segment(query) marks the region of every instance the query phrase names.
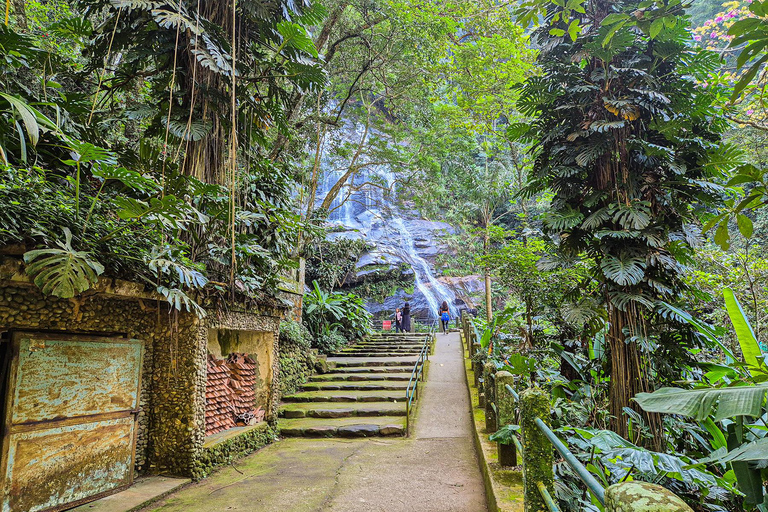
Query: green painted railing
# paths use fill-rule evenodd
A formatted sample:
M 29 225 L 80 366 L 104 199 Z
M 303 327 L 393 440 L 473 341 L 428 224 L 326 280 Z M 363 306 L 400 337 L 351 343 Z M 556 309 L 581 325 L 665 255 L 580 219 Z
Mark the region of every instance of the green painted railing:
M 406 390 L 406 434 L 410 435 L 410 416 L 413 400 L 417 398 L 418 383 L 423 380 L 424 374 L 423 369 L 424 365 L 429 359 L 429 354 L 434 336 L 432 331 L 425 337 L 416 363 L 412 371 Z
M 539 417 L 535 417 L 534 422 L 538 429 L 542 432 L 579 478 L 594 495 L 603 506 L 605 503 L 605 489 L 599 482 L 579 460 L 575 456 L 546 424 Z M 537 487 L 544 501 L 551 512 L 559 512 L 559 508 L 551 496 L 542 482 L 536 482 Z M 517 404 L 521 401 L 518 394 L 508 383 L 503 387 L 512 397 Z M 516 448 L 522 452 L 522 447 L 516 436 L 512 438 L 514 439 Z
M 512 445 L 499 445 L 499 460 L 505 459 L 512 462 L 506 465 L 517 465 L 517 453 L 521 454 L 523 459 L 525 510 L 541 510 L 545 507 L 551 512 L 561 512 L 552 494 L 554 490 L 552 450 L 543 448 L 551 444 L 586 487 L 605 508 L 606 512 L 646 512 L 662 510 L 673 512 L 693 512 L 691 508 L 675 494 L 660 486 L 643 482 L 629 481 L 618 483 L 606 488 L 596 479 L 557 436 L 548 425 L 549 397 L 539 388 L 530 388 L 518 394 L 508 382 L 513 382 L 513 376 L 507 372 L 491 372 L 474 358 L 473 365 L 476 382 L 486 392 L 479 394 L 481 408 L 484 400 L 493 399 L 495 403 L 485 402 L 486 414 L 494 415 L 490 432 L 512 423 L 517 417 L 522 428 L 522 442 L 516 435 L 512 435 Z M 471 359 L 480 348 L 478 341 L 480 335 L 469 317 L 462 317 L 462 333 Z M 479 372 L 484 372 L 485 380 L 478 377 Z

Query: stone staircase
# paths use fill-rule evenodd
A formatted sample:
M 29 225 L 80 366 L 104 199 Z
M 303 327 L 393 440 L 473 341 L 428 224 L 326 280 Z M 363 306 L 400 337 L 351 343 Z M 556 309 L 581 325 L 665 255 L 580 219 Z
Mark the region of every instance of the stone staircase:
M 329 372 L 312 376 L 299 392 L 284 397 L 279 410 L 281 435 L 289 437 L 348 437 L 403 436 L 407 434 L 406 402 L 406 391 L 411 374 L 415 366 L 426 335 L 402 334 L 383 334 L 369 337 L 328 357 Z

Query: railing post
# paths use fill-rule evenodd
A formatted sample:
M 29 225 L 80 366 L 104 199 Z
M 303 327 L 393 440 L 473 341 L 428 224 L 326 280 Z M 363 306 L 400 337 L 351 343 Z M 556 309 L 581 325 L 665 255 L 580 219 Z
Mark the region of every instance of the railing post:
M 536 424 L 536 419 L 540 418 L 548 427 L 550 423 L 550 403 L 549 396 L 542 390 L 538 388 L 530 388 L 520 393 L 520 408 L 523 451 L 523 472 L 525 511 L 534 511 L 547 510 L 546 505 L 537 486 L 538 482 L 542 482 L 549 492 L 554 496 L 553 455 L 553 447 L 549 440 Z
M 605 512 L 652 512 L 656 511 L 673 512 L 693 512 L 692 508 L 672 492 L 658 485 L 637 481 L 617 483 L 607 488 L 605 494 Z
M 514 378 L 512 374 L 506 371 L 500 371 L 495 373 L 495 386 L 496 404 L 498 415 L 498 420 L 497 429 L 506 425 L 515 423 L 515 400 L 505 388 L 505 384 L 514 385 Z M 501 466 L 517 466 L 517 452 L 514 444 L 507 444 L 497 443 L 498 455 L 498 461 Z
M 496 366 L 492 363 L 485 363 L 483 374 L 484 382 L 485 404 L 485 422 L 486 432 L 490 434 L 496 432 L 497 428 L 496 414 L 493 406 L 496 401 L 495 378 Z
M 481 352 L 482 350 L 480 343 L 474 342 L 473 347 L 472 368 L 474 375 L 475 386 L 480 388 L 480 379 L 482 375 L 483 367 L 481 362 L 475 356 Z

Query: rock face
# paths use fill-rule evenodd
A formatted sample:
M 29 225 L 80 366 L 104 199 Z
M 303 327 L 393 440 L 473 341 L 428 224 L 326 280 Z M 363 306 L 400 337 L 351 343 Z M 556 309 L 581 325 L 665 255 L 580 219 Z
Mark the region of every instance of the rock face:
M 352 183 L 353 189 L 344 189 L 330 207 L 329 221 L 333 227 L 329 240 L 344 238 L 365 240 L 372 248 L 360 257 L 353 275 L 348 276 L 343 286 L 368 299 L 367 306 L 377 319 L 393 318 L 395 307 L 401 307 L 406 302 L 410 303 L 413 318 L 428 323 L 436 322 L 439 305 L 446 300 L 455 316 L 482 282 L 475 279 L 461 280 L 440 278 L 440 272 L 435 269 L 436 257 L 447 249 L 440 241 L 444 233 L 454 233 L 453 227 L 444 222 L 423 219 L 417 212 L 402 206 L 396 195 L 397 186 L 394 173 L 386 166 L 370 165 L 362 167 Z M 321 155 L 322 180 L 318 184 L 316 204 L 320 203 L 344 173 L 346 161 L 325 148 Z M 355 146 L 359 141 L 364 128 L 347 118 L 343 128 L 333 133 L 334 143 L 327 146 L 347 144 Z
M 605 499 L 605 512 L 694 512 L 682 499 L 670 491 L 660 486 L 644 482 L 632 481 L 612 485 L 606 490 Z

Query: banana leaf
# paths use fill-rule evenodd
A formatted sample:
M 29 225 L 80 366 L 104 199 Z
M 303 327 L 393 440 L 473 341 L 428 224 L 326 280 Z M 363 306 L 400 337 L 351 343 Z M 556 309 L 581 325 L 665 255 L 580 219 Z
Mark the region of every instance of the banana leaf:
M 744 360 L 749 365 L 756 367 L 765 366 L 765 363 L 762 357 L 762 353 L 753 330 L 746 315 L 732 289 L 726 287 L 723 291 L 727 311 L 736 332 L 737 338 L 741 348 Z
M 768 390 L 768 385 L 762 385 L 696 389 L 689 390 L 669 387 L 660 388 L 652 393 L 639 393 L 634 399 L 645 411 L 650 412 L 677 414 L 691 417 L 699 421 L 705 420 L 710 414 L 714 414 L 714 420 L 717 421 L 738 416 L 746 416 L 759 417 L 762 413 L 762 404 Z

